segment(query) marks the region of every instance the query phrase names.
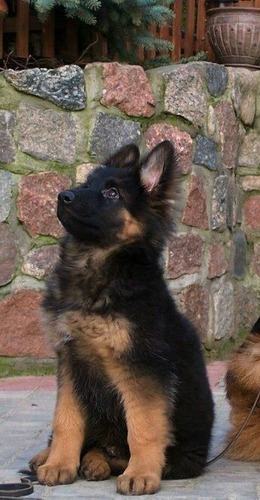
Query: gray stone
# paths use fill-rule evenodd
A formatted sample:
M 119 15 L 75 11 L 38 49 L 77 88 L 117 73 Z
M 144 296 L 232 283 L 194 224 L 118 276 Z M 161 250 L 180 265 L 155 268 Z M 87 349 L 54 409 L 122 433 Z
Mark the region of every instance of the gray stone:
M 15 157 L 15 147 L 13 133 L 14 135 L 15 117 L 14 113 L 7 111 L 0 111 L 0 163 L 10 163 L 14 161 Z
M 245 235 L 243 231 L 239 230 L 233 236 L 232 250 L 231 257 L 231 268 L 232 274 L 235 278 L 240 279 L 244 279 L 246 272 L 246 267 L 247 261 L 246 263 L 247 251 L 247 241 Z
M 230 177 L 228 181 L 227 188 L 227 203 L 226 207 L 227 221 L 227 227 L 231 230 L 235 225 L 236 221 L 235 219 L 236 213 L 234 209 L 234 192 L 233 179 Z
M 102 113 L 98 113 L 96 119 L 91 139 L 90 152 L 97 161 L 101 162 L 107 159 L 110 155 L 115 153 L 120 148 L 132 142 L 136 143 L 140 141 L 141 132 L 139 123 L 128 120 L 124 120 L 120 118 Z
M 253 72 L 247 69 L 243 68 L 233 68 L 234 74 L 234 81 L 233 85 L 234 91 L 237 96 L 237 100 L 234 100 L 236 107 L 238 115 L 241 119 L 244 124 L 249 126 L 253 124 L 255 116 L 256 110 L 256 100 L 258 85 L 258 76 L 257 72 Z
M 0 239 L 1 243 L 0 248 L 0 287 L 8 283 L 12 280 L 14 273 L 16 265 L 18 254 L 16 239 L 14 234 L 10 228 L 8 224 L 2 223 L 0 225 Z
M 252 326 L 259 316 L 259 298 L 256 292 L 252 286 L 241 286 L 241 282 L 236 286 L 235 297 L 235 332 L 239 333 L 238 332 L 242 329 L 247 332 L 251 331 Z
M 221 175 L 215 179 L 212 201 L 211 222 L 211 226 L 213 230 L 225 231 L 227 224 L 227 199 L 228 187 L 229 179 L 227 175 Z
M 224 278 L 221 278 L 215 282 L 212 287 L 213 313 L 213 331 L 214 337 L 217 341 L 223 338 L 227 339 L 230 338 L 234 335 L 234 289 L 232 283 Z
M 19 121 L 19 146 L 22 151 L 42 160 L 52 160 L 63 163 L 70 164 L 74 163 L 75 159 L 76 144 L 76 138 L 75 125 L 71 113 L 58 112 L 48 109 L 37 108 L 33 106 L 25 104 L 21 104 L 18 115 Z
M 239 166 L 250 168 L 258 168 L 260 165 L 260 133 L 256 131 L 251 130 L 245 137 L 242 145 L 240 149 L 239 160 Z
M 179 64 L 169 73 L 165 73 L 163 76 L 166 84 L 164 110 L 169 113 L 181 116 L 188 120 L 197 127 L 203 125 L 205 120 L 205 116 L 207 112 L 207 100 L 204 87 L 205 83 L 204 76 L 204 65 L 196 64 L 189 64 L 186 66 L 181 66 L 181 72 Z
M 228 80 L 228 74 L 227 70 L 224 66 L 216 64 L 208 64 L 206 70 L 206 79 L 209 92 L 215 97 L 217 97 L 221 95 L 225 92 L 227 86 Z
M 69 110 L 80 110 L 85 108 L 86 99 L 85 84 L 83 71 L 79 66 L 73 65 L 69 65 L 55 69 L 37 68 L 20 71 L 8 70 L 4 72 L 5 79 L 18 90 L 25 93 L 37 96 L 52 102 L 59 106 Z
M 0 222 L 1 222 L 5 221 L 9 214 L 11 206 L 12 184 L 12 179 L 11 175 L 8 171 L 0 170 Z
M 194 163 L 205 166 L 211 170 L 216 170 L 218 165 L 218 161 L 216 148 L 216 144 L 213 140 L 208 138 L 204 136 L 198 135 L 195 140 L 196 144 L 194 159 Z
M 39 279 L 43 279 L 50 274 L 54 267 L 58 258 L 59 253 L 59 249 L 58 245 L 49 245 L 33 250 L 28 254 L 24 260 L 22 271 L 27 275 L 34 276 Z

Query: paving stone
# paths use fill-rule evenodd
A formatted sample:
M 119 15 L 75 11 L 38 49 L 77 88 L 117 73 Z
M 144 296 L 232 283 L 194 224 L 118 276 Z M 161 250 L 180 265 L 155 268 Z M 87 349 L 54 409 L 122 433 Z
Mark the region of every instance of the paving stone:
M 18 218 L 29 232 L 31 236 L 35 237 L 40 234 L 43 235 L 50 235 L 59 238 L 64 234 L 64 230 L 56 215 L 57 209 L 57 197 L 59 192 L 69 188 L 71 184 L 71 180 L 65 175 L 52 172 L 46 172 L 48 173 L 32 174 L 22 177 L 19 188 L 18 205 Z
M 213 140 L 208 138 L 204 136 L 198 135 L 195 140 L 196 145 L 194 157 L 194 163 L 199 165 L 203 165 L 212 170 L 216 170 L 218 166 L 218 160 L 217 153 L 216 144 Z
M 212 63 L 207 65 L 206 70 L 206 79 L 209 92 L 215 97 L 218 97 L 224 93 L 226 89 L 228 82 L 228 72 L 225 66 L 224 66 L 217 64 L 212 64 Z
M 184 274 L 191 274 L 199 272 L 202 264 L 203 249 L 204 243 L 201 237 L 193 233 L 189 233 L 186 235 L 177 235 L 172 237 L 169 244 L 168 251 L 168 255 L 167 278 L 174 279 Z
M 137 143 L 140 141 L 141 133 L 140 125 L 139 123 L 113 116 L 102 113 L 98 113 L 96 119 L 91 139 L 90 147 L 90 151 L 97 162 L 104 162 L 108 157 L 116 152 L 120 148 L 132 142 Z
M 33 250 L 25 257 L 24 262 L 22 267 L 22 271 L 26 274 L 33 276 L 39 279 L 42 279 L 49 275 L 55 266 L 58 259 L 59 251 L 58 245 L 47 245 L 43 247 Z
M 162 141 L 167 139 L 172 141 L 174 145 L 175 150 L 178 160 L 178 166 L 182 174 L 186 174 L 191 171 L 193 155 L 193 141 L 191 137 L 187 132 L 179 130 L 178 128 L 166 123 L 157 123 L 149 127 L 145 135 L 146 147 L 150 150 Z
M 133 116 L 150 117 L 154 114 L 155 100 L 147 77 L 142 67 L 133 65 L 123 65 L 116 62 L 101 64 L 103 68 L 104 87 L 101 102 L 106 107 L 114 106 L 123 111 L 128 115 Z
M 8 283 L 12 280 L 15 270 L 18 257 L 18 251 L 15 234 L 12 231 L 8 225 L 4 223 L 0 223 L 0 243 L 1 241 L 0 250 L 0 287 Z
M 0 222 L 1 222 L 5 221 L 9 214 L 11 206 L 12 186 L 12 177 L 9 171 L 0 170 Z
M 244 232 L 239 230 L 233 236 L 232 248 L 231 257 L 231 271 L 233 276 L 238 279 L 243 279 L 246 273 L 247 259 L 247 241 Z
M 38 68 L 28 69 L 21 71 L 15 71 L 11 69 L 4 72 L 5 79 L 14 86 L 18 90 L 22 92 L 40 97 L 66 109 L 77 111 L 85 108 L 86 99 L 85 84 L 83 71 L 78 65 L 68 65 L 54 69 Z
M 185 224 L 203 229 L 208 229 L 209 225 L 208 220 L 206 201 L 206 192 L 204 186 L 203 180 L 197 176 L 192 175 L 190 181 L 188 197 L 182 218 L 182 222 Z
M 165 92 L 164 110 L 171 114 L 181 116 L 189 121 L 197 127 L 203 126 L 207 109 L 207 99 L 204 87 L 204 65 L 194 63 L 186 66 L 182 66 L 180 72 L 180 68 L 177 64 L 170 72 L 167 72 L 163 75 L 166 87 Z
M 0 148 L 0 163 L 10 163 L 14 161 L 15 157 L 14 131 L 15 123 L 15 117 L 14 113 L 7 111 L 0 111 L 0 135 L 1 139 Z
M 18 114 L 19 138 L 19 146 L 21 151 L 42 160 L 51 160 L 67 164 L 71 164 L 75 162 L 76 146 L 76 138 L 75 125 L 71 114 L 67 113 L 59 112 L 48 109 L 38 108 L 34 106 L 23 103 L 20 106 Z
M 227 226 L 227 199 L 229 179 L 227 175 L 221 175 L 216 178 L 214 185 L 212 200 L 211 221 L 211 226 L 213 230 L 224 231 Z

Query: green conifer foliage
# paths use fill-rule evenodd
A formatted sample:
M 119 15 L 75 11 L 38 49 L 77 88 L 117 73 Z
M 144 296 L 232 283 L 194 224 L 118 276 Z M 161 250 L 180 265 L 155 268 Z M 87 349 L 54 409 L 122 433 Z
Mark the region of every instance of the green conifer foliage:
M 93 29 L 97 32 L 101 33 L 107 40 L 110 47 L 119 53 L 121 59 L 134 62 L 139 47 L 166 53 L 172 50 L 172 45 L 169 41 L 161 40 L 152 35 L 148 28 L 152 25 L 161 26 L 172 19 L 173 12 L 170 7 L 174 0 L 27 0 L 36 10 L 41 20 L 44 21 L 47 17 L 50 11 L 57 6 L 62 6 L 65 10 L 66 15 L 82 21 L 87 25 L 89 30 Z

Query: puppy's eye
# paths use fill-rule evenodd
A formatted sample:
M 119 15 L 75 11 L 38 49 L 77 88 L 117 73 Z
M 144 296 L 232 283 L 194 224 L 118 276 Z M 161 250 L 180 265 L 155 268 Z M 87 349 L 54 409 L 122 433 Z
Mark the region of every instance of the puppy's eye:
M 117 189 L 113 187 L 102 191 L 102 195 L 106 198 L 113 199 L 118 199 L 119 197 L 119 193 Z

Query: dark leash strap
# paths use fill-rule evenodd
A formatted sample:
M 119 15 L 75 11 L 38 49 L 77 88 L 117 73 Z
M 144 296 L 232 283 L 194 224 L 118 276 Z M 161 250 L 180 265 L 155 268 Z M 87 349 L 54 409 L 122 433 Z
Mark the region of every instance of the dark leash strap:
M 31 494 L 34 492 L 34 488 L 31 482 L 28 478 L 24 477 L 21 478 L 21 483 L 10 483 L 0 484 L 0 498 L 3 499 L 10 499 L 19 497 L 23 497 Z
M 260 391 L 259 391 L 253 404 L 245 420 L 238 431 L 235 435 L 234 437 L 228 445 L 215 457 L 206 463 L 207 466 L 212 464 L 217 461 L 223 456 L 225 455 L 228 450 L 232 447 L 239 437 L 243 431 L 249 421 L 260 398 Z

